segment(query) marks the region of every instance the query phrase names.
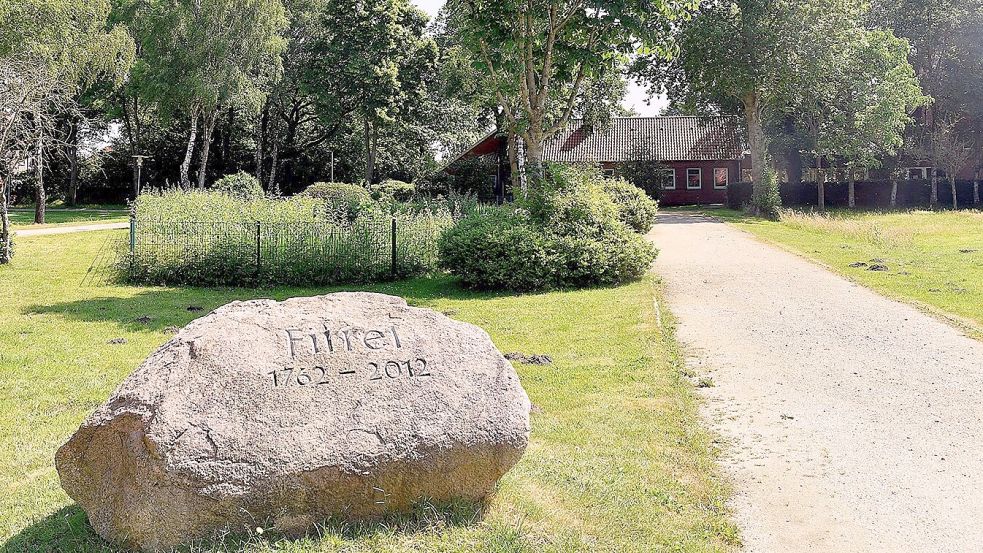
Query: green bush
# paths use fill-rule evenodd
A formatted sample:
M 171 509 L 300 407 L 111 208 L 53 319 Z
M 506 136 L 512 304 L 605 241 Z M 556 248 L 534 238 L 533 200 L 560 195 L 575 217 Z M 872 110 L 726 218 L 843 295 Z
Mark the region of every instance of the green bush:
M 467 216 L 444 234 L 440 241 L 441 264 L 460 277 L 463 285 L 478 289 L 529 291 L 555 287 L 557 260 L 550 252 L 550 242 L 544 235 L 541 228 L 532 222 L 528 216 L 507 207 L 493 208 Z
M 262 198 L 265 194 L 261 184 L 253 175 L 240 171 L 239 173 L 224 176 L 213 184 L 212 191 L 219 192 L 237 198 L 246 200 Z
M 370 185 L 371 195 L 376 201 L 389 201 L 406 202 L 412 200 L 416 192 L 415 185 L 401 181 L 392 179 L 387 179 L 378 184 Z
M 329 215 L 336 215 L 342 219 L 349 221 L 354 221 L 361 215 L 372 209 L 374 204 L 371 194 L 363 187 L 355 184 L 318 182 L 308 187 L 301 195 L 321 200 L 325 202 L 326 209 Z
M 444 235 L 440 243 L 441 261 L 444 267 L 461 278 L 463 285 L 474 288 L 523 291 L 616 284 L 638 278 L 646 273 L 657 252 L 646 240 L 619 220 L 619 209 L 604 188 L 603 179 L 596 171 L 582 168 L 551 167 L 546 178 L 526 200 L 514 206 L 480 210 L 466 217 Z
M 650 198 L 643 190 L 623 179 L 605 179 L 604 188 L 616 205 L 618 210 L 618 218 L 630 228 L 636 232 L 643 234 L 648 233 L 655 224 L 658 211 L 658 203 Z

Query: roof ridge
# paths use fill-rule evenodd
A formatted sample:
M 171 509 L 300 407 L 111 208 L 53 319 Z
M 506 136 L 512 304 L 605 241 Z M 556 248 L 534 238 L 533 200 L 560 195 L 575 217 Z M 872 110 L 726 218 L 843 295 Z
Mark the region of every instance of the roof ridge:
M 739 115 L 726 114 L 722 115 L 677 115 L 655 116 L 617 116 L 610 118 L 613 120 L 630 120 L 653 119 L 683 119 L 690 118 L 694 119 L 733 118 L 740 118 Z M 571 118 L 570 121 L 582 121 L 584 118 Z

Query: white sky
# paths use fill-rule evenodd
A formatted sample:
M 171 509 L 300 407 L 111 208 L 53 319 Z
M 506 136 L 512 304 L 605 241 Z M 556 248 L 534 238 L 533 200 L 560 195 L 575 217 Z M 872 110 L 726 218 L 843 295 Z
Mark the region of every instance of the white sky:
M 628 93 L 625 102 L 625 106 L 632 108 L 640 115 L 645 116 L 653 116 L 658 115 L 667 104 L 667 100 L 662 97 L 658 97 L 652 100 L 651 105 L 646 105 L 647 95 L 644 88 L 634 83 L 630 83 Z M 445 0 L 410 0 L 414 3 L 429 13 L 432 18 L 443 5 Z

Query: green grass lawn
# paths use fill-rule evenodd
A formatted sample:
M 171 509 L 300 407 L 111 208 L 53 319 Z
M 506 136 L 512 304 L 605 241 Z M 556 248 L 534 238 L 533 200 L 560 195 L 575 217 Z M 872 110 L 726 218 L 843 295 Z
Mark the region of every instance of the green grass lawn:
M 128 220 L 129 213 L 127 207 L 110 205 L 104 206 L 100 205 L 75 208 L 50 208 L 46 209 L 45 225 L 34 225 L 34 208 L 14 208 L 10 210 L 10 218 L 12 226 L 16 229 L 24 230 L 30 228 L 35 229 L 70 224 L 106 223 L 113 222 L 124 222 Z
M 717 474 L 713 438 L 701 429 L 693 387 L 682 373 L 682 364 L 670 330 L 663 332 L 654 321 L 653 296 L 659 289 L 652 278 L 626 287 L 531 295 L 476 294 L 460 290 L 451 279 L 438 277 L 367 288 L 404 296 L 413 304 L 430 307 L 485 328 L 502 351 L 551 355 L 553 366 L 516 366 L 534 406 L 532 438 L 525 456 L 503 481 L 481 518 L 473 511 L 429 512 L 358 526 L 327 525 L 317 535 L 295 542 L 273 536 L 230 538 L 222 544 L 195 544 L 195 551 L 276 551 L 293 552 L 366 551 L 727 551 L 739 543 L 725 508 L 726 487 Z M 84 234 L 25 238 L 18 241 L 16 261 L 0 271 L 0 498 L 0 551 L 97 551 L 112 550 L 90 531 L 83 512 L 61 491 L 53 464 L 53 453 L 129 372 L 170 336 L 168 327 L 182 326 L 202 314 L 188 311 L 192 305 L 210 310 L 235 299 L 307 295 L 329 291 L 324 289 L 239 290 L 235 289 L 147 288 L 92 284 L 85 271 L 111 235 L 122 239 L 124 233 L 101 232 Z M 110 346 L 117 337 L 127 342 Z
M 777 222 L 753 218 L 735 211 L 715 210 L 710 212 L 757 236 L 827 265 L 839 273 L 889 296 L 914 303 L 933 313 L 947 318 L 978 338 L 983 338 L 983 212 L 969 211 L 862 213 L 839 210 L 825 216 L 805 213 L 788 212 Z M 884 271 L 869 270 L 874 264 L 886 267 Z M 858 262 L 867 265 L 850 267 Z

